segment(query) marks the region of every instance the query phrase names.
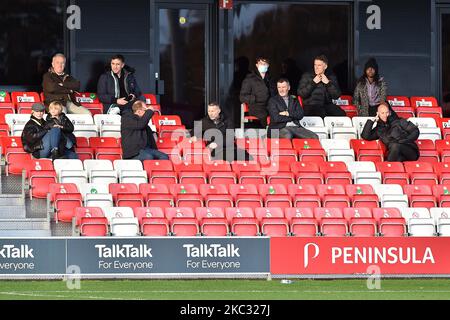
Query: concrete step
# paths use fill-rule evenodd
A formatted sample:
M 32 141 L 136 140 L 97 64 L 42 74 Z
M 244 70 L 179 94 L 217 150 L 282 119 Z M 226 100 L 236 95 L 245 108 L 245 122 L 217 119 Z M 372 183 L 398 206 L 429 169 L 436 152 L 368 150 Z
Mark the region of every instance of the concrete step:
M 23 219 L 26 218 L 26 210 L 25 205 L 0 205 L 0 219 L 9 218 Z
M 0 238 L 15 237 L 20 237 L 18 238 L 25 237 L 51 237 L 52 235 L 50 230 L 0 230 Z
M 25 200 L 21 195 L 13 194 L 0 194 L 0 207 L 3 206 L 24 206 L 25 204 Z
M 14 231 L 25 230 L 47 230 L 50 232 L 51 230 L 49 221 L 47 219 L 37 218 L 32 218 L 16 219 L 10 218 L 8 219 L 0 219 L 0 231 L 4 231 L 9 230 Z

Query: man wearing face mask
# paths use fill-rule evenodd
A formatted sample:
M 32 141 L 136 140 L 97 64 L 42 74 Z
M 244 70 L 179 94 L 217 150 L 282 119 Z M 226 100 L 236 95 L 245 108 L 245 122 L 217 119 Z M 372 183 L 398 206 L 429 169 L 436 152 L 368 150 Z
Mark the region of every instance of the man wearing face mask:
M 303 100 L 304 116 L 319 116 L 323 118 L 326 116 L 344 116 L 347 114 L 339 107 L 332 103 L 332 99 L 337 99 L 340 97 L 341 93 L 336 77 L 327 71 L 328 65 L 328 58 L 324 55 L 319 55 L 314 60 L 314 73 L 305 73 L 302 77 L 300 81 L 297 93 Z
M 240 95 L 240 99 L 241 103 L 247 103 L 249 107 L 249 115 L 257 117 L 262 127 L 266 129 L 267 123 L 267 115 L 268 117 L 267 103 L 270 97 L 276 95 L 276 87 L 274 82 L 268 73 L 269 63 L 268 59 L 260 57 L 256 59 L 256 66 L 257 70 L 247 75 L 242 84 Z

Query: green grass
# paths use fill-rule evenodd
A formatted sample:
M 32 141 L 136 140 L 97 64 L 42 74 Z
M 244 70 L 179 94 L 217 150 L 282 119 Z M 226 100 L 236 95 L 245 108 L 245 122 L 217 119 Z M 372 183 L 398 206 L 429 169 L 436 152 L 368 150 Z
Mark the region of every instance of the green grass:
M 289 300 L 293 299 L 308 300 L 351 299 L 379 299 L 383 300 L 400 299 L 450 299 L 450 279 L 389 279 L 381 280 L 381 290 L 368 290 L 366 280 L 293 280 L 293 284 L 283 284 L 275 279 L 271 281 L 261 280 L 101 280 L 81 280 L 81 290 L 69 290 L 64 281 L 0 281 L 0 299 L 28 300 L 39 299 L 71 300 L 76 299 L 90 299 L 94 300 L 111 299 L 126 300 L 135 299 L 178 300 L 207 300 L 211 299 L 220 300 L 256 300 L 260 299 L 269 300 Z

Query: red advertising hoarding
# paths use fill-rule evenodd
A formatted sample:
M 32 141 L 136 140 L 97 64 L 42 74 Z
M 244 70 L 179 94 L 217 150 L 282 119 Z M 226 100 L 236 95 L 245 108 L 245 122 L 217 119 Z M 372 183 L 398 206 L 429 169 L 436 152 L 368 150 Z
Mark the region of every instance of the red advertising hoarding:
M 420 275 L 445 274 L 450 274 L 450 237 L 369 237 L 365 238 L 345 237 L 317 237 L 313 238 L 291 237 L 285 237 L 281 238 L 273 237 L 270 244 L 271 258 L 271 274 L 296 275 L 350 275 L 367 274 L 369 266 L 379 266 L 381 274 L 391 275 L 412 274 Z
M 219 3 L 219 8 L 222 9 L 232 9 L 233 7 L 233 0 L 220 0 Z

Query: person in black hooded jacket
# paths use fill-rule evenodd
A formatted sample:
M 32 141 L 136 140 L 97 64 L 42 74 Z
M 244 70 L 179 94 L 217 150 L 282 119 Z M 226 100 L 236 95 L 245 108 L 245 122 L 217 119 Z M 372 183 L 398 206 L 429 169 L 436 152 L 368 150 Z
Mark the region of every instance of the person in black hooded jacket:
M 378 106 L 377 115 L 374 120 L 367 120 L 360 137 L 366 140 L 373 140 L 380 139 L 387 149 L 387 156 L 386 161 L 414 161 L 418 159 L 420 155 L 418 147 L 416 143 L 420 133 L 418 127 L 409 121 L 403 118 L 400 118 L 387 102 L 383 102 Z M 376 122 L 376 126 L 373 127 L 374 122 Z

